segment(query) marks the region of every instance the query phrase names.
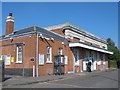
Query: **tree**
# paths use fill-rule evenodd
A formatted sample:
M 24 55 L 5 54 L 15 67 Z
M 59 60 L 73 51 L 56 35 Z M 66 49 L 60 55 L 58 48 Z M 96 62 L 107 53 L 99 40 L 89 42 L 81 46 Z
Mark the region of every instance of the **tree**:
M 113 52 L 113 55 L 109 55 L 108 58 L 110 60 L 115 60 L 117 64 L 117 67 L 120 68 L 120 50 L 116 47 L 114 42 L 113 42 L 111 38 L 108 38 L 107 40 L 108 46 L 108 50 Z

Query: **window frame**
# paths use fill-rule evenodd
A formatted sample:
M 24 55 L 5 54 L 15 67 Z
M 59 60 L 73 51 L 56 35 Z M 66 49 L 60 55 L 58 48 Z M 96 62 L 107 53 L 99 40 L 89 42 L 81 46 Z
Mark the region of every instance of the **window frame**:
M 18 45 L 17 47 L 16 54 L 16 63 L 23 63 L 23 49 L 22 45 Z M 19 47 L 21 47 L 21 60 L 20 61 L 18 60 L 19 56 L 18 53 L 19 55 Z
M 51 46 L 47 46 L 46 51 L 46 63 L 52 63 L 52 47 Z M 50 48 L 49 54 L 48 52 L 48 48 Z M 50 59 L 49 61 L 48 56 L 49 55 L 51 56 L 49 57 Z

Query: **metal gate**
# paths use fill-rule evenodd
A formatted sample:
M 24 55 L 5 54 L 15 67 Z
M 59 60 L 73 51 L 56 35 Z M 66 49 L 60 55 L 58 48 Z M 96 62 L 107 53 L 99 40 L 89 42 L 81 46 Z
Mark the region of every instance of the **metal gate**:
M 54 58 L 54 74 L 57 75 L 61 75 L 65 73 L 65 69 L 64 65 L 65 67 L 64 60 L 64 55 L 55 55 Z

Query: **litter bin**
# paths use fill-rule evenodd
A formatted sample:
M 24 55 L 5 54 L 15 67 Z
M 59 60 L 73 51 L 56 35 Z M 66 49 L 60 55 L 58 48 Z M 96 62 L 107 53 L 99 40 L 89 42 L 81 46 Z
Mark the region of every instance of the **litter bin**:
M 0 60 L 0 82 L 4 81 L 4 61 L 2 60 Z

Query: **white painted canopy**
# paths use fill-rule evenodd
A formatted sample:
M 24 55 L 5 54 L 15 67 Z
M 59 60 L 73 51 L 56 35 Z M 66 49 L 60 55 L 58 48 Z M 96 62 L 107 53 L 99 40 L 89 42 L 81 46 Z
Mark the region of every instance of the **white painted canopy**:
M 80 47 L 88 49 L 93 50 L 100 52 L 101 52 L 109 54 L 113 54 L 113 52 L 106 50 L 93 46 L 89 45 L 79 42 L 71 42 L 70 44 L 69 42 L 69 47 Z

